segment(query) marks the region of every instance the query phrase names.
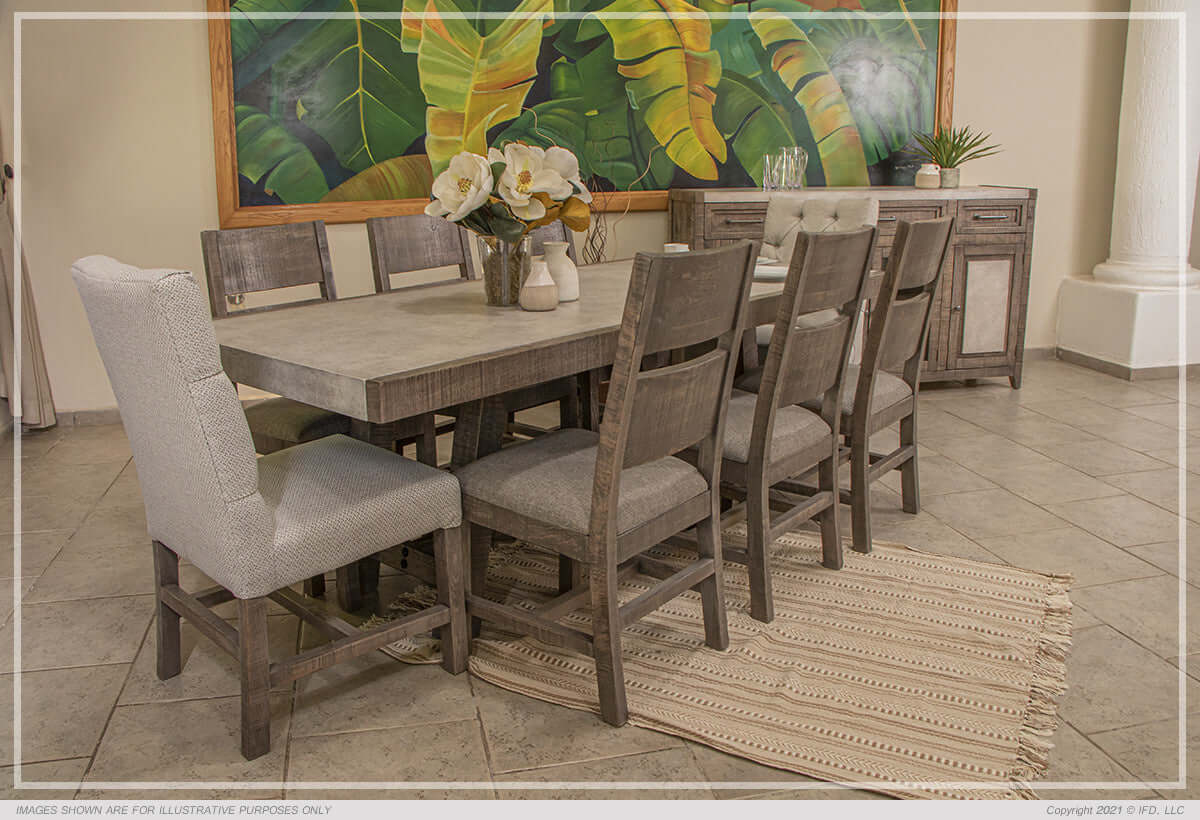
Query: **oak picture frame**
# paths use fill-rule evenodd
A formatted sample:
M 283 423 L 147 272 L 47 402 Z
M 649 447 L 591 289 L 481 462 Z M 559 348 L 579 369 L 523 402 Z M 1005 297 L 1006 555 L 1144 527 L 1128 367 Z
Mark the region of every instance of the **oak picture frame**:
M 421 213 L 428 199 L 381 200 L 275 205 L 241 206 L 239 199 L 236 129 L 232 56 L 230 32 L 230 0 L 206 0 L 212 97 L 214 147 L 219 227 L 238 228 L 322 220 L 328 224 L 362 223 L 369 218 Z M 941 0 L 940 7 L 943 16 L 939 30 L 935 120 L 938 129 L 951 127 L 952 117 L 958 0 Z M 669 194 L 667 190 L 596 193 L 593 209 L 610 212 L 667 211 Z

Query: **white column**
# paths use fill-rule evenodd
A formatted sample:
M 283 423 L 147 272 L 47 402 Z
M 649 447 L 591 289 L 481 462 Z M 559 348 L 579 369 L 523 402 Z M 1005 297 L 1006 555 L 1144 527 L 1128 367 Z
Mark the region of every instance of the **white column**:
M 1181 349 L 1180 299 L 1185 300 L 1191 329 L 1200 324 L 1200 272 L 1187 263 L 1195 193 L 1195 163 L 1180 152 L 1187 139 L 1179 124 L 1189 116 L 1181 107 L 1181 31 L 1187 26 L 1174 19 L 1129 20 L 1123 80 L 1109 258 L 1089 274 L 1065 280 L 1059 295 L 1058 348 L 1096 366 L 1134 377 L 1158 369 L 1200 362 L 1200 334 L 1194 330 L 1188 336 L 1186 349 Z M 1131 12 L 1185 12 L 1200 15 L 1200 0 L 1131 0 Z M 1200 88 L 1188 87 L 1189 98 L 1200 92 Z M 1200 44 L 1189 43 L 1189 52 Z
M 1185 180 L 1191 161 L 1180 168 L 1181 141 L 1186 139 L 1179 122 L 1188 118 L 1180 103 L 1180 24 L 1173 20 L 1133 20 L 1129 21 L 1124 72 L 1109 260 L 1096 266 L 1093 273 L 1098 281 L 1145 287 L 1175 287 L 1200 283 L 1200 273 L 1186 264 L 1193 181 Z M 1184 12 L 1185 0 L 1131 0 L 1131 12 Z

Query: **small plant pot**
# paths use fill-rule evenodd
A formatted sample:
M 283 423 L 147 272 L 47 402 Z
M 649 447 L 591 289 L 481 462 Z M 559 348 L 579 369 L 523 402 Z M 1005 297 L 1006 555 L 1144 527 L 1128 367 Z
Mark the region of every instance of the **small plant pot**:
M 956 188 L 960 187 L 960 168 L 940 168 L 941 188 Z

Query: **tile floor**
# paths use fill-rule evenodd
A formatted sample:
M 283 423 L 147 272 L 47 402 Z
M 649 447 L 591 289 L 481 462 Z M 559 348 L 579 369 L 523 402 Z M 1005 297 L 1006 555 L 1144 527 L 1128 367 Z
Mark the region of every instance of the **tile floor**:
M 151 562 L 138 486 L 127 441 L 120 426 L 57 429 L 23 437 L 23 544 L 20 577 L 15 577 L 11 553 L 0 557 L 1 707 L 11 716 L 12 590 L 18 584 L 23 598 L 22 778 L 59 783 L 57 791 L 21 792 L 23 797 L 116 796 L 226 796 L 247 797 L 572 796 L 568 793 L 513 790 L 512 781 L 741 781 L 775 783 L 748 791 L 721 787 L 642 792 L 588 791 L 589 796 L 771 798 L 878 797 L 829 787 L 786 792 L 777 784 L 807 781 L 664 735 L 633 728 L 611 729 L 594 717 L 515 695 L 464 675 L 453 679 L 436 667 L 407 667 L 379 654 L 337 667 L 276 693 L 273 753 L 249 763 L 238 754 L 238 684 L 234 661 L 185 627 L 183 675 L 163 683 L 153 673 Z M 900 511 L 897 474 L 875 488 L 875 537 L 977 559 L 1074 574 L 1075 636 L 1049 779 L 1084 782 L 1173 779 L 1177 770 L 1178 389 L 1174 380 L 1129 383 L 1055 361 L 1029 363 L 1022 391 L 997 380 L 923 390 L 920 428 L 923 511 L 914 517 Z M 486 784 L 480 791 L 309 791 L 290 783 L 378 781 L 465 781 Z M 1188 582 L 1200 578 L 1200 479 L 1184 496 L 1190 543 Z M 191 792 L 101 792 L 95 783 L 167 780 L 207 783 Z M 285 652 L 313 639 L 282 610 L 271 618 L 272 640 Z M 1200 797 L 1198 783 L 1186 792 L 1155 792 L 1134 786 L 1115 792 L 1045 792 L 1046 797 Z M 1187 658 L 1188 711 L 1200 713 L 1200 652 Z M 12 728 L 6 716 L 0 730 L 0 765 L 11 797 Z M 213 787 L 226 781 L 284 783 L 284 788 L 235 791 Z M 1200 429 L 1187 432 L 1191 473 L 1200 472 Z M 1200 759 L 1199 719 L 1189 722 L 1189 760 Z M 1200 415 L 1200 380 L 1189 382 L 1188 417 Z M 1188 646 L 1200 650 L 1200 618 L 1188 627 Z M 380 596 L 384 601 L 403 579 L 385 575 Z M 11 471 L 0 469 L 0 489 L 12 496 Z M 193 569 L 183 582 L 203 583 Z

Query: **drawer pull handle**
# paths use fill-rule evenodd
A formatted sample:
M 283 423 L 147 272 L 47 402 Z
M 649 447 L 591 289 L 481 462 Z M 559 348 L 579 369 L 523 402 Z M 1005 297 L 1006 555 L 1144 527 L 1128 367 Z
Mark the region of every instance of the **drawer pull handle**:
M 977 214 L 973 214 L 973 219 L 978 220 L 1006 220 L 1010 218 L 1010 216 L 1006 214 Z
M 878 222 L 896 222 L 899 217 L 893 216 L 882 216 L 878 218 Z
M 764 221 L 763 217 L 726 217 L 722 220 L 728 224 L 756 224 Z

